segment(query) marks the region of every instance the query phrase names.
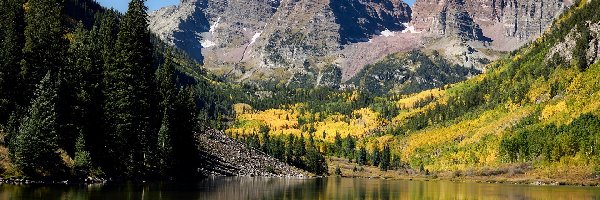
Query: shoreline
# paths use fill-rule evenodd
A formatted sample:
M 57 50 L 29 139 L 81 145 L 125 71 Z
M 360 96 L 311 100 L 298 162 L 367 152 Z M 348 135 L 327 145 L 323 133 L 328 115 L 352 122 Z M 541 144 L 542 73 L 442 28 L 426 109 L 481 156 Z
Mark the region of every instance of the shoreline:
M 586 187 L 600 187 L 600 182 L 591 180 L 579 181 L 569 181 L 554 179 L 516 178 L 518 177 L 498 177 L 488 178 L 477 176 L 470 176 L 457 178 L 433 176 L 429 177 L 420 175 L 414 176 L 384 177 L 374 176 L 339 176 L 331 175 L 329 176 L 314 176 L 308 177 L 286 176 L 220 176 L 206 177 L 201 179 L 195 180 L 195 182 L 217 178 L 256 178 L 279 179 L 292 179 L 303 180 L 308 179 L 331 178 L 367 179 L 377 179 L 393 181 L 397 180 L 408 181 L 423 181 L 427 182 L 432 181 L 447 181 L 457 183 L 476 183 L 499 184 L 524 185 L 537 186 L 563 186 Z M 173 180 L 136 181 L 111 181 L 107 180 L 91 182 L 85 182 L 65 180 L 59 181 L 36 181 L 24 179 L 0 179 L 0 185 L 6 184 L 9 185 L 88 185 L 104 185 L 114 183 L 118 184 L 132 182 L 144 184 L 144 183 L 157 182 L 171 181 L 178 182 Z
M 395 170 L 381 171 L 379 167 L 369 166 L 359 166 L 355 163 L 351 163 L 346 159 L 334 157 L 327 157 L 330 175 L 335 177 L 335 173 L 338 168 L 342 172 L 341 177 L 350 178 L 366 178 L 392 180 L 407 180 L 430 181 L 447 181 L 467 183 L 488 183 L 505 184 L 528 185 L 536 185 L 540 186 L 544 185 L 561 186 L 579 186 L 600 187 L 600 177 L 595 177 L 590 174 L 579 172 L 568 172 L 561 174 L 556 174 L 553 178 L 538 174 L 536 170 L 529 166 L 520 164 L 503 168 L 490 168 L 474 170 L 462 171 L 432 172 L 420 172 L 416 170 L 408 168 L 404 168 Z
M 379 179 L 388 180 L 423 181 L 446 181 L 458 183 L 476 183 L 499 184 L 525 185 L 538 186 L 568 186 L 591 187 L 600 187 L 600 183 L 592 181 L 577 182 L 560 180 L 556 179 L 546 179 L 524 178 L 519 178 L 497 177 L 492 178 L 472 177 L 463 177 L 459 178 L 445 177 L 436 177 L 414 176 L 392 177 L 378 177 L 356 176 L 336 176 L 343 178 L 368 179 Z M 329 177 L 335 177 L 334 175 Z
M 407 175 L 391 177 L 392 176 L 358 176 L 354 175 L 350 176 L 338 176 L 334 175 L 326 176 L 245 176 L 241 175 L 235 176 L 208 176 L 191 182 L 195 182 L 217 178 L 255 178 L 278 179 L 295 179 L 300 180 L 326 178 L 338 178 L 361 179 L 377 179 L 393 181 L 395 180 L 412 181 L 422 181 L 426 182 L 433 181 L 446 181 L 458 183 L 476 183 L 499 184 L 507 184 L 529 186 L 565 186 L 588 187 L 600 187 L 600 183 L 596 180 L 588 179 L 589 180 L 578 181 L 554 179 L 542 179 L 526 177 L 518 177 L 496 176 L 491 177 L 479 176 L 465 176 L 457 177 L 439 176 L 434 174 L 429 176 L 421 175 Z M 0 185 L 6 184 L 9 185 L 91 185 L 102 185 L 114 183 L 118 184 L 131 182 L 144 184 L 145 183 L 170 181 L 179 182 L 175 180 L 159 180 L 137 181 L 115 181 L 104 179 L 97 179 L 93 181 L 82 181 L 60 180 L 38 181 L 23 179 L 6 179 L 0 178 Z M 400 172 L 398 171 L 391 170 L 387 172 Z M 190 182 L 190 180 L 181 182 Z

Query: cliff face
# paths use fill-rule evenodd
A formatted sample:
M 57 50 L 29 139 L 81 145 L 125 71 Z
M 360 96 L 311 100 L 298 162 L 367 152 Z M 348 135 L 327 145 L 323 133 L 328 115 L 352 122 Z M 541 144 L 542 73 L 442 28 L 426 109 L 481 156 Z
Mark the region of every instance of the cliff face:
M 520 0 L 418 0 L 413 7 L 413 18 L 412 23 L 416 29 L 442 35 L 461 33 L 471 30 L 476 31 L 475 35 L 479 34 L 478 27 L 468 28 L 473 23 L 477 24 L 486 38 L 481 38 L 474 37 L 479 40 L 484 39 L 489 39 L 492 41 L 505 42 L 509 40 L 513 42 L 519 42 L 525 41 L 539 35 L 552 23 L 553 19 L 571 5 L 572 1 L 554 0 L 534 0 L 530 1 Z M 448 24 L 459 24 L 459 26 L 448 26 Z M 473 38 L 471 33 L 467 38 Z M 519 46 L 515 43 L 513 49 Z
M 330 0 L 329 5 L 336 17 L 336 23 L 340 25 L 340 30 L 339 30 L 343 44 L 347 44 L 351 42 L 361 42 L 368 41 L 371 35 L 379 34 L 380 31 L 388 30 L 393 31 L 400 31 L 405 28 L 403 23 L 410 21 L 411 13 L 411 9 L 407 4 L 400 0 L 368 0 L 346 1 Z
M 285 79 L 296 73 L 306 73 L 306 65 L 318 71 L 336 59 L 336 52 L 342 49 L 344 45 L 367 41 L 385 31 L 401 31 L 405 29 L 405 24 L 409 22 L 411 14 L 410 7 L 400 0 L 254 0 L 243 1 L 229 0 L 182 0 L 179 6 L 167 7 L 150 14 L 150 29 L 164 40 L 188 52 L 190 56 L 203 63 L 214 72 L 232 77 L 239 81 L 254 77 L 276 77 L 276 79 Z
M 208 48 L 239 48 L 249 43 L 255 34 L 265 27 L 266 23 L 273 15 L 279 5 L 279 1 L 275 0 L 261 0 L 239 1 L 215 0 L 182 0 L 179 6 L 173 6 L 164 8 L 150 14 L 150 29 L 162 39 L 184 50 L 193 58 L 201 62 L 205 59 L 202 50 Z
M 327 67 L 336 66 L 342 73 L 342 81 L 348 80 L 361 71 L 365 65 L 372 64 L 390 54 L 419 48 L 438 51 L 449 60 L 459 65 L 484 70 L 485 63 L 480 60 L 493 60 L 496 56 L 481 49 L 504 51 L 516 49 L 545 30 L 556 16 L 560 14 L 572 2 L 560 0 L 417 0 L 412 9 L 401 0 L 182 0 L 179 6 L 167 7 L 150 14 L 150 29 L 164 40 L 188 53 L 191 57 L 204 64 L 205 68 L 232 81 L 263 81 L 288 84 L 319 85 Z

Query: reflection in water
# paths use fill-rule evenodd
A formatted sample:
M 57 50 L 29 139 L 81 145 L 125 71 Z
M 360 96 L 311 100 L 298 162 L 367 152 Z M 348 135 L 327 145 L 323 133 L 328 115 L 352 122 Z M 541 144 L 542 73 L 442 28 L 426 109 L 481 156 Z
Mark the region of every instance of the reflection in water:
M 192 199 L 223 199 L 227 200 L 246 199 L 384 199 L 499 199 L 600 199 L 600 188 L 591 187 L 539 186 L 496 184 L 458 183 L 439 181 L 412 181 L 369 179 L 330 178 L 324 179 L 282 179 L 233 177 L 235 178 L 215 178 L 193 183 L 168 183 L 120 184 L 68 186 L 64 185 L 42 186 L 27 185 L 23 186 L 9 185 L 0 185 L 0 199 L 61 199 L 85 200 L 89 199 L 110 200 L 126 199 L 169 200 Z

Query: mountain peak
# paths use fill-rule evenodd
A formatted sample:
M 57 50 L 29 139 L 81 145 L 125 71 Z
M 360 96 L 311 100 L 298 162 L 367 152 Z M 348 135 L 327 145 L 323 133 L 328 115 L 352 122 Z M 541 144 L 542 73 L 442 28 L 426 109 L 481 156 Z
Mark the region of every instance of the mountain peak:
M 402 0 L 252 0 L 248 1 L 214 0 L 185 0 L 177 7 L 168 7 L 150 14 L 151 30 L 167 42 L 187 52 L 191 57 L 204 64 L 207 69 L 232 81 L 273 81 L 277 83 L 289 82 L 294 76 L 311 77 L 315 80 L 327 66 L 334 65 L 342 71 L 343 80 L 348 80 L 356 74 L 365 66 L 396 52 L 412 50 L 433 45 L 430 38 L 457 38 L 461 41 L 436 46 L 466 45 L 463 42 L 480 42 L 476 46 L 493 50 L 508 51 L 516 49 L 531 39 L 541 34 L 557 15 L 569 5 L 570 1 L 556 0 L 514 1 L 500 0 L 417 0 L 412 8 Z M 494 56 L 484 54 L 482 58 L 490 59 Z M 471 52 L 457 52 L 461 54 Z

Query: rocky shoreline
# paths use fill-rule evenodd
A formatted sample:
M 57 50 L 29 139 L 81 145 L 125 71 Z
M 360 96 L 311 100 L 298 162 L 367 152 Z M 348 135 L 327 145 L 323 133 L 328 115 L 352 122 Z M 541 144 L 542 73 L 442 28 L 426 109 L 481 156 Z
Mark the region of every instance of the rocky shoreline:
M 40 185 L 55 185 L 62 184 L 64 185 L 83 184 L 87 185 L 104 184 L 110 181 L 109 180 L 101 178 L 97 178 L 89 177 L 82 180 L 33 180 L 21 178 L 11 178 L 3 179 L 5 178 L 0 178 L 0 184 L 23 185 L 39 184 Z

